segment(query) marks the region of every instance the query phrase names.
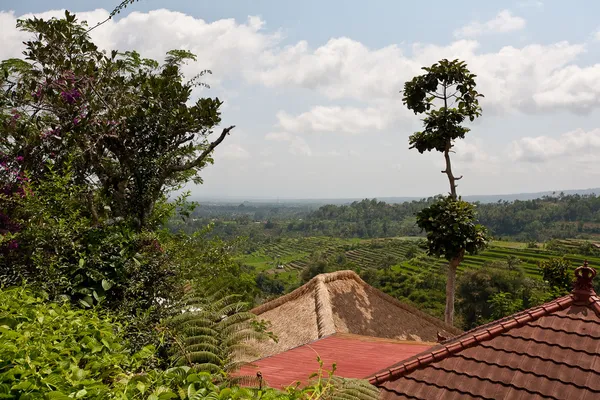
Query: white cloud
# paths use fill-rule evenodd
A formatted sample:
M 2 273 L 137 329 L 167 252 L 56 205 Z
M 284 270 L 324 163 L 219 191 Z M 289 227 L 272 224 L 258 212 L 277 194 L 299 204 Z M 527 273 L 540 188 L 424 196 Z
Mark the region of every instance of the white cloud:
M 584 86 L 588 81 L 593 81 L 600 67 L 578 67 L 574 61 L 587 50 L 585 45 L 562 42 L 546 45 L 532 44 L 519 48 L 507 46 L 495 52 L 481 54 L 478 42 L 471 40 L 459 40 L 447 46 L 417 44 L 413 46 L 411 57 L 407 56 L 395 45 L 372 50 L 360 43 L 347 38 L 332 39 L 324 45 L 313 50 L 304 42 L 283 49 L 269 50 L 260 65 L 246 75 L 251 82 L 260 83 L 268 87 L 300 87 L 314 90 L 332 99 L 351 99 L 366 102 L 372 107 L 374 102 L 399 101 L 404 82 L 422 72 L 421 67 L 435 62 L 442 58 L 459 58 L 465 60 L 472 72 L 477 74 L 478 89 L 487 96 L 481 100 L 485 113 L 525 112 L 529 113 L 555 109 L 560 106 L 578 113 L 600 105 L 596 100 L 581 95 L 582 90 L 600 94 L 600 89 L 596 85 Z M 558 99 L 572 99 L 564 104 L 557 103 Z M 573 84 L 581 80 L 586 82 L 581 84 Z M 547 99 L 551 95 L 554 101 Z
M 264 168 L 272 168 L 276 166 L 277 165 L 273 162 L 267 161 L 262 161 L 260 164 L 261 167 Z
M 480 143 L 478 142 L 473 142 L 465 140 L 459 140 L 455 142 L 453 149 L 455 152 L 454 158 L 460 162 L 468 164 L 476 164 L 484 162 L 489 162 L 493 159 L 488 153 L 484 151 Z
M 513 16 L 509 10 L 502 10 L 494 18 L 485 22 L 474 21 L 467 25 L 455 31 L 454 36 L 459 38 L 474 37 L 486 34 L 511 32 L 523 29 L 527 23 L 522 17 Z
M 290 152 L 295 155 L 299 155 L 312 156 L 312 151 L 310 147 L 306 141 L 302 138 L 298 136 L 294 136 L 290 144 Z
M 406 80 L 422 72 L 420 68 L 443 58 L 459 58 L 467 61 L 469 68 L 478 75 L 478 87 L 486 97 L 481 101 L 485 113 L 516 111 L 530 113 L 564 108 L 577 113 L 600 107 L 600 66 L 577 66 L 577 58 L 586 51 L 586 45 L 561 42 L 546 45 L 532 44 L 520 48 L 507 46 L 493 52 L 481 52 L 477 40 L 458 40 L 445 46 L 426 44 L 414 44 L 407 55 L 397 44 L 373 49 L 357 41 L 344 37 L 332 39 L 313 50 L 305 40 L 280 48 L 282 37 L 279 32 L 272 33 L 264 30 L 264 21 L 257 17 L 250 17 L 243 24 L 231 19 L 209 22 L 178 12 L 161 9 L 145 13 L 133 12 L 116 21 L 112 20 L 91 33 L 101 48 L 126 50 L 134 48 L 145 56 L 161 59 L 166 51 L 173 48 L 189 49 L 198 55 L 198 61 L 187 66 L 186 71 L 190 76 L 208 67 L 215 73 L 206 80 L 213 83 L 226 79 L 245 78 L 248 82 L 273 87 L 298 87 L 310 89 L 333 99 L 353 99 L 364 103 L 364 120 L 348 123 L 336 120 L 337 111 L 352 113 L 353 107 L 315 107 L 297 117 L 298 123 L 313 129 L 322 127 L 350 133 L 363 123 L 365 130 L 373 130 L 391 123 L 389 114 L 377 115 L 373 109 L 379 109 L 381 104 L 402 99 L 400 91 Z M 0 12 L 0 33 L 4 39 L 0 51 L 0 58 L 19 56 L 26 34 L 15 30 L 16 16 L 9 12 Z M 108 15 L 106 9 L 77 14 L 92 24 Z M 498 21 L 512 21 L 519 18 L 500 12 Z M 500 30 L 519 25 L 513 24 L 490 24 L 493 29 Z M 48 11 L 44 16 L 61 16 L 63 11 Z M 403 110 L 399 105 L 394 111 Z
M 398 114 L 387 112 L 381 108 L 369 107 L 364 108 L 331 106 L 332 107 L 320 106 L 315 106 L 308 111 L 295 116 L 293 116 L 283 111 L 278 112 L 277 115 L 280 127 L 285 130 L 299 133 L 310 132 L 330 132 L 354 134 L 371 131 L 379 131 L 388 127 Z
M 312 156 L 312 151 L 310 147 L 306 141 L 301 137 L 292 134 L 288 132 L 271 132 L 265 135 L 265 139 L 270 141 L 285 142 L 289 143 L 289 152 L 294 155 L 299 155 Z
M 265 139 L 267 140 L 276 141 L 290 141 L 293 139 L 293 135 L 292 135 L 288 132 L 270 132 L 265 135 Z
M 221 153 L 223 158 L 228 159 L 246 159 L 250 158 L 250 154 L 248 151 L 238 144 L 226 144 L 216 149 L 217 154 Z
M 510 150 L 512 158 L 517 161 L 536 162 L 545 162 L 564 157 L 577 157 L 593 155 L 597 154 L 600 149 L 600 129 L 596 129 L 589 131 L 578 129 L 573 131 L 562 134 L 559 138 L 555 138 L 547 136 L 525 137 L 511 143 Z
M 233 19 L 222 19 L 210 23 L 183 13 L 162 9 L 142 13 L 135 11 L 117 20 L 111 20 L 91 32 L 92 39 L 101 49 L 136 50 L 145 57 L 161 60 L 170 49 L 186 49 L 197 55 L 199 61 L 189 64 L 185 69 L 187 74 L 191 76 L 205 69 L 211 69 L 216 74 L 206 80 L 217 81 L 227 75 L 237 75 L 241 66 L 255 62 L 256 56 L 279 42 L 282 36 L 277 32 L 268 34 L 261 31 L 265 23 L 258 17 L 251 15 L 245 23 L 238 23 Z M 30 35 L 18 31 L 15 27 L 17 17 L 11 12 L 0 12 L 0 32 L 3 38 L 3 44 L 0 50 L 0 59 L 18 56 L 23 47 L 21 42 Z M 87 20 L 91 26 L 108 16 L 108 11 L 99 9 L 94 11 L 77 13 L 78 20 Z M 53 10 L 36 15 L 44 18 L 59 17 L 65 14 L 63 10 Z

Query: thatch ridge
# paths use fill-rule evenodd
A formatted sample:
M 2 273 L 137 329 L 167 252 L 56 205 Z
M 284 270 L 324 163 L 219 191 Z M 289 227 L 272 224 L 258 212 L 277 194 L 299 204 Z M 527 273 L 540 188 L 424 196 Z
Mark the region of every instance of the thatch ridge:
M 278 307 L 285 303 L 299 298 L 314 289 L 320 282 L 327 283 L 335 280 L 346 279 L 354 279 L 367 285 L 354 271 L 348 270 L 342 270 L 318 275 L 314 277 L 304 285 L 287 294 L 267 302 L 256 307 L 251 310 L 252 313 L 259 315 Z
M 315 306 L 319 336 L 321 338 L 327 335 L 335 334 L 336 330 L 334 322 L 332 305 L 329 291 L 326 286 L 324 276 L 316 276 L 317 279 L 315 289 Z

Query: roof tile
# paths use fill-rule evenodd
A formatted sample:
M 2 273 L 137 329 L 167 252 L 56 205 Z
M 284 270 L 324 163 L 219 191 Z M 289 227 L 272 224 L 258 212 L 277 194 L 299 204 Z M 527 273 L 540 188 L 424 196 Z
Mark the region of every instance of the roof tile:
M 585 280 L 594 276 L 596 272 L 586 265 L 577 269 L 575 289 L 571 294 L 548 303 L 472 330 L 463 334 L 410 359 L 388 368 L 388 374 L 381 373 L 371 381 L 382 389 L 382 398 L 443 399 L 465 398 L 484 399 L 589 399 L 600 398 L 600 300 L 593 290 L 590 282 Z
M 241 376 L 256 376 L 257 372 L 261 373 L 264 380 L 269 386 L 280 388 L 292 384 L 297 381 L 306 382 L 310 374 L 317 371 L 319 367 L 317 356 L 321 358 L 326 369 L 330 369 L 333 363 L 337 363 L 335 375 L 350 378 L 365 378 L 380 370 L 398 358 L 405 359 L 432 347 L 434 343 L 387 340 L 348 334 L 335 334 L 305 345 L 253 362 L 244 366 L 234 375 Z

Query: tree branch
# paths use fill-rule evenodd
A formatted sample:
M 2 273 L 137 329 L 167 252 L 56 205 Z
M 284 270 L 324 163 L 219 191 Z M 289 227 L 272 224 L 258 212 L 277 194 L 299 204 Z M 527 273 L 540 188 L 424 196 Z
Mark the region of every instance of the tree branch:
M 198 166 L 207 158 L 210 154 L 225 138 L 235 126 L 231 126 L 227 128 L 224 128 L 219 137 L 215 141 L 211 142 L 207 148 L 195 159 L 191 161 L 181 165 L 176 165 L 171 167 L 167 170 L 165 175 L 174 172 L 185 171 Z

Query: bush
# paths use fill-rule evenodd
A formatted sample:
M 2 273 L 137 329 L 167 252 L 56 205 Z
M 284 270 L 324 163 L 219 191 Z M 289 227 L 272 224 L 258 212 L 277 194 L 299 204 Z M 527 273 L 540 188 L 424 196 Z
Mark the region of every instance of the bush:
M 152 356 L 153 347 L 147 347 L 132 356 L 126 349 L 120 334 L 121 327 L 109 318 L 100 316 L 94 311 L 73 310 L 67 303 L 53 303 L 25 288 L 18 287 L 0 291 L 0 398 L 32 399 L 51 398 L 55 399 L 72 398 L 100 399 L 115 398 L 113 391 L 120 381 L 129 377 Z

